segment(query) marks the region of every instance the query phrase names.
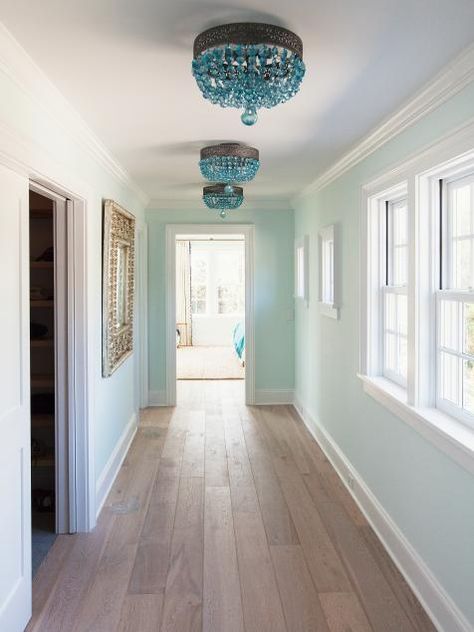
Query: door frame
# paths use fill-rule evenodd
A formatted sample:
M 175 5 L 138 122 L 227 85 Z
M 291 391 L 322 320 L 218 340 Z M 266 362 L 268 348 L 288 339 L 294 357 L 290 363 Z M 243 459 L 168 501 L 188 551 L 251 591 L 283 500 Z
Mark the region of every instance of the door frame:
M 95 487 L 91 443 L 92 434 L 89 424 L 89 409 L 88 400 L 89 382 L 87 369 L 88 363 L 87 292 L 87 259 L 86 204 L 84 200 L 71 194 L 44 178 L 29 178 L 29 189 L 51 199 L 56 203 L 63 201 L 67 216 L 66 227 L 67 297 L 66 295 L 67 349 L 67 436 L 58 437 L 62 444 L 67 447 L 67 456 L 65 466 L 62 470 L 67 472 L 67 487 L 64 491 L 68 503 L 66 524 L 62 530 L 71 533 L 89 531 L 95 523 Z
M 254 294 L 254 225 L 248 224 L 227 223 L 223 224 L 166 224 L 166 262 L 165 266 L 166 282 L 166 406 L 176 406 L 176 257 L 176 236 L 181 235 L 200 235 L 204 234 L 219 235 L 242 235 L 245 243 L 245 403 L 252 406 L 255 402 L 255 349 Z

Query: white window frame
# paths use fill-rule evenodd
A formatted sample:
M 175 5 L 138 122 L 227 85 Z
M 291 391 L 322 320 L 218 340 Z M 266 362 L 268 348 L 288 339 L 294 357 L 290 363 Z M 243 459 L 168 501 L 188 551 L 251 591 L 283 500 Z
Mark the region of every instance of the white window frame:
M 336 268 L 335 266 L 336 254 L 335 225 L 330 225 L 321 229 L 318 236 L 319 246 L 319 304 L 321 314 L 331 318 L 339 319 L 339 309 L 336 305 Z
M 305 236 L 295 239 L 294 258 L 294 262 L 295 278 L 294 282 L 295 286 L 294 297 L 303 301 L 307 308 L 309 305 L 309 238 L 307 234 Z
M 361 246 L 361 308 L 360 369 L 359 373 L 365 392 L 391 411 L 464 467 L 474 474 L 474 428 L 448 410 L 437 405 L 437 320 L 436 314 L 440 293 L 440 269 L 439 180 L 460 177 L 474 168 L 474 123 L 471 122 L 392 168 L 389 172 L 362 187 Z M 378 204 L 383 197 L 394 192 L 404 183 L 406 187 L 409 211 L 408 280 L 408 372 L 406 389 L 386 378 L 381 370 L 380 315 L 378 293 L 382 271 L 380 264 L 380 216 Z

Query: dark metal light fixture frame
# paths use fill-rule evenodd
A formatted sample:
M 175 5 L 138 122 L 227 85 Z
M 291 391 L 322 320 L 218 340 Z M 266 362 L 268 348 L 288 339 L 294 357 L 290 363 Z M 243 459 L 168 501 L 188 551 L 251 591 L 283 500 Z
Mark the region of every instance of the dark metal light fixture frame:
M 291 51 L 303 58 L 303 43 L 300 37 L 288 29 L 274 25 L 263 23 L 242 22 L 222 25 L 210 28 L 201 33 L 195 38 L 193 50 L 195 59 L 206 50 L 220 46 L 230 44 L 242 45 L 263 44 L 271 46 L 281 47 Z

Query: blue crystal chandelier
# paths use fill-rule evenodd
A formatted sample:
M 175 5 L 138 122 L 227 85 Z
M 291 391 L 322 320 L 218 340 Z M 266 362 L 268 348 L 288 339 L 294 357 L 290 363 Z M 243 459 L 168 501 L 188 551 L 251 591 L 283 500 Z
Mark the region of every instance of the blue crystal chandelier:
M 298 91 L 305 72 L 302 41 L 296 34 L 284 28 L 262 23 L 234 23 L 211 28 L 198 35 L 194 42 L 194 56 L 192 64 L 192 73 L 204 97 L 213 103 L 225 107 L 243 108 L 241 119 L 245 125 L 253 125 L 258 119 L 257 111 L 262 107 L 271 108 L 292 98 Z
M 259 153 L 257 149 L 236 143 L 222 143 L 217 145 L 206 147 L 201 150 L 199 166 L 203 177 L 209 181 L 214 182 L 222 182 L 226 183 L 226 193 L 232 193 L 232 184 L 251 181 L 255 176 L 260 166 L 259 157 Z
M 243 201 L 244 197 L 242 188 L 237 186 L 233 186 L 231 191 L 229 192 L 225 185 L 221 183 L 203 187 L 203 201 L 209 209 L 220 210 L 219 215 L 221 218 L 225 218 L 228 210 L 234 210 L 240 207 Z

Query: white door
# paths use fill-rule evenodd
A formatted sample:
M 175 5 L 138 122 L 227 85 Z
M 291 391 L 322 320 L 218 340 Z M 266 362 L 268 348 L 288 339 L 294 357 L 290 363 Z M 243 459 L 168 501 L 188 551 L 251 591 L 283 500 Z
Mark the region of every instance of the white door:
M 5 168 L 0 165 L 0 244 L 1 262 L 0 285 L 0 328 L 1 336 L 0 359 L 0 631 L 19 632 L 23 631 L 31 615 L 31 513 L 30 472 L 30 389 L 29 366 L 29 295 L 28 180 Z

